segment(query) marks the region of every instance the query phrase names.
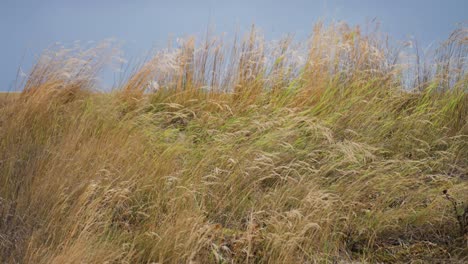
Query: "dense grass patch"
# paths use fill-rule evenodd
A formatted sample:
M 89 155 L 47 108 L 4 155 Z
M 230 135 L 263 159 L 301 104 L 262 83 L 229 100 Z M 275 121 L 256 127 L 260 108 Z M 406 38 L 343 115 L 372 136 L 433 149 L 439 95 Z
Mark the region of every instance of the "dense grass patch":
M 197 50 L 194 40 L 189 40 L 173 53 L 158 53 L 113 92 L 101 93 L 95 90 L 95 77 L 102 63 L 92 52 L 46 54 L 33 69 L 21 94 L 0 102 L 0 261 L 8 263 L 225 263 L 235 262 L 308 263 L 351 262 L 467 261 L 468 149 L 468 107 L 466 62 L 466 37 L 451 39 L 447 44 L 465 56 L 444 58 L 461 62 L 455 72 L 449 62 L 439 60 L 437 69 L 411 83 L 413 90 L 404 89 L 403 73 L 397 64 L 389 64 L 389 49 L 380 45 L 375 37 L 362 35 L 358 29 L 333 27 L 326 29 L 318 26 L 311 39 L 305 64 L 290 61 L 291 42 L 288 38 L 269 54 L 253 30 L 244 41 L 229 48 L 216 41 L 207 41 Z M 155 90 L 148 93 L 149 83 Z M 274 58 L 271 65 L 265 57 Z

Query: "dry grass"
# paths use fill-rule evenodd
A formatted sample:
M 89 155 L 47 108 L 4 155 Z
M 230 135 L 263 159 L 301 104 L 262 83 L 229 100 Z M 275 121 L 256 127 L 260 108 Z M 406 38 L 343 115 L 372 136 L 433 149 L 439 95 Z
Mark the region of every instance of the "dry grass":
M 190 38 L 175 48 L 158 53 L 111 93 L 95 92 L 97 73 L 109 58 L 106 45 L 88 50 L 64 50 L 45 53 L 28 77 L 21 95 L 0 104 L 0 262 L 11 263 L 274 263 L 398 262 L 467 261 L 468 148 L 467 43 L 466 29 L 459 29 L 437 52 L 434 64 L 402 65 L 397 51 L 376 33 L 363 34 L 359 29 L 340 24 L 325 28 L 318 24 L 307 46 L 300 46 L 288 38 L 274 44 L 263 41 L 255 29 L 243 39 L 228 41 L 208 36 L 201 44 Z M 418 74 L 408 75 L 408 67 L 418 67 Z

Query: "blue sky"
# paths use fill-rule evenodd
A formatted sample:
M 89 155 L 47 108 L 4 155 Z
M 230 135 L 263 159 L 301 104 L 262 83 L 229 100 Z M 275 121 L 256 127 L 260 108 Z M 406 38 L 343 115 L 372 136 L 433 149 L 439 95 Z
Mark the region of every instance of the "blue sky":
M 0 31 L 2 38 L 0 42 L 0 90 L 12 90 L 18 66 L 27 71 L 36 55 L 55 42 L 70 43 L 77 40 L 84 42 L 113 38 L 124 43 L 123 47 L 126 58 L 135 58 L 143 55 L 152 48 L 165 46 L 169 37 L 182 37 L 188 35 L 203 35 L 209 25 L 215 26 L 215 32 L 224 32 L 233 33 L 238 29 L 242 31 L 254 24 L 262 30 L 268 39 L 276 39 L 287 33 L 294 33 L 297 38 L 303 39 L 309 34 L 314 23 L 320 20 L 331 21 L 345 21 L 351 24 L 363 24 L 375 18 L 381 22 L 383 31 L 388 33 L 395 39 L 415 38 L 425 46 L 442 41 L 455 28 L 458 22 L 468 22 L 468 0 L 462 0 L 308 0 L 274 0 L 270 1 L 258 0 L 217 1 L 213 0 L 185 1 L 180 0 L 164 1 L 136 0 L 132 1 L 114 0 L 0 0 Z

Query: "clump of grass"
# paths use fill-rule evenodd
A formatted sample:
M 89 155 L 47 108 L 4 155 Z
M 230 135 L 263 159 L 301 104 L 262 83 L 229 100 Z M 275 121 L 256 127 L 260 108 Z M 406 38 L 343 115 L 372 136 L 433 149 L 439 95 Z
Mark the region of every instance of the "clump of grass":
M 412 67 L 426 67 L 415 75 L 408 75 L 408 67 L 400 62 L 398 52 L 376 32 L 366 33 L 341 23 L 327 27 L 318 24 L 307 44 L 294 43 L 289 37 L 273 44 L 263 40 L 255 28 L 244 37 L 229 41 L 208 36 L 202 43 L 190 38 L 180 43 L 179 47 L 161 51 L 136 70 L 114 92 L 97 92 L 97 73 L 113 54 L 111 46 L 100 46 L 96 49 L 48 52 L 39 60 L 26 81 L 22 94 L 3 101 L 0 107 L 0 261 L 8 263 L 239 263 L 351 262 L 467 261 L 466 241 L 459 229 L 460 222 L 446 198 L 450 197 L 466 204 L 468 198 L 467 121 L 468 111 L 466 59 L 466 30 L 460 29 L 439 49 L 434 64 L 417 64 Z M 447 188 L 451 196 L 440 195 Z

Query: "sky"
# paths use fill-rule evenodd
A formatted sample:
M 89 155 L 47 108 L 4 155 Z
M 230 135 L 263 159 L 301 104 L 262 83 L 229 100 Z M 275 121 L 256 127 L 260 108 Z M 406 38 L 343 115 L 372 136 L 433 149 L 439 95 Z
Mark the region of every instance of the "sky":
M 220 0 L 184 0 L 132 0 L 0 0 L 0 91 L 13 91 L 16 77 L 19 67 L 26 73 L 39 53 L 56 42 L 67 44 L 78 40 L 84 43 L 112 38 L 123 43 L 123 51 L 126 59 L 133 59 L 143 56 L 154 47 L 164 47 L 169 39 L 191 35 L 203 36 L 209 26 L 217 33 L 225 32 L 232 34 L 248 30 L 252 24 L 261 29 L 267 39 L 277 39 L 291 32 L 298 39 L 304 39 L 309 35 L 314 24 L 318 21 L 344 21 L 352 25 L 363 25 L 376 18 L 381 24 L 381 30 L 397 40 L 416 39 L 422 46 L 435 45 L 445 39 L 458 23 L 468 22 L 468 0 L 303 0 L 234 0 L 230 1 Z

